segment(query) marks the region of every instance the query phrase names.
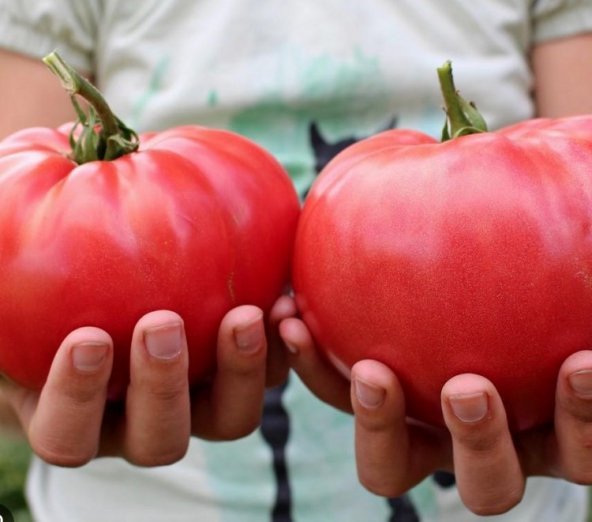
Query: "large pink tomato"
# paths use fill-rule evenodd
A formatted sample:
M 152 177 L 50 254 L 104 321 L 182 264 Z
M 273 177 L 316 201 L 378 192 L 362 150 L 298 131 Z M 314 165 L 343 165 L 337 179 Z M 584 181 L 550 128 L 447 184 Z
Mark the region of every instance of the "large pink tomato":
M 345 371 L 361 358 L 381 360 L 395 370 L 404 387 L 409 415 L 423 421 L 441 424 L 440 391 L 447 379 L 462 372 L 475 372 L 491 379 L 501 394 L 513 429 L 522 430 L 551 420 L 559 364 L 572 352 L 592 347 L 592 116 L 552 120 L 532 120 L 497 131 L 462 136 L 442 144 L 421 133 L 399 130 L 388 131 L 354 145 L 336 157 L 321 174 L 305 202 L 296 238 L 293 277 L 297 301 L 304 319 L 320 347 Z
M 77 163 L 75 156 L 83 150 L 72 151 L 66 131 L 34 128 L 16 133 L 0 143 L 0 371 L 21 384 L 37 388 L 43 384 L 56 349 L 68 331 L 87 324 L 106 329 L 114 339 L 115 357 L 111 387 L 113 395 L 121 395 L 127 382 L 130 339 L 135 322 L 150 310 L 171 309 L 184 318 L 190 353 L 190 377 L 193 382 L 214 369 L 217 328 L 224 314 L 231 308 L 248 302 L 268 310 L 287 284 L 293 240 L 299 212 L 299 201 L 288 175 L 269 154 L 249 140 L 227 131 L 188 126 L 140 136 L 132 151 L 118 157 Z M 132 137 L 125 131 L 115 145 Z

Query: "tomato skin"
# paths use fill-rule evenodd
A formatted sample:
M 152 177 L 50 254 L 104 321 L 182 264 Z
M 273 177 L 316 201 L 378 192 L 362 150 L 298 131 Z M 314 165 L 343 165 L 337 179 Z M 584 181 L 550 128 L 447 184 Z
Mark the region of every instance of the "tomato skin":
M 409 415 L 424 422 L 443 424 L 439 394 L 444 383 L 454 375 L 466 372 L 482 374 L 493 382 L 502 396 L 512 429 L 521 430 L 552 421 L 557 369 L 569 354 L 592 346 L 592 117 L 575 117 L 557 120 L 537 119 L 491 133 L 475 134 L 439 144 L 425 135 L 398 130 L 388 131 L 354 145 L 335 158 L 320 175 L 305 201 L 297 232 L 293 265 L 293 281 L 297 304 L 317 343 L 345 373 L 357 361 L 368 357 L 386 363 L 399 375 L 405 392 Z
M 298 197 L 287 174 L 269 154 L 247 139 L 226 131 L 187 126 L 140 136 L 140 150 L 111 161 L 94 161 L 79 166 L 66 157 L 69 147 L 66 129 L 30 129 L 16 133 L 0 143 L 0 370 L 13 380 L 32 389 L 42 387 L 57 348 L 65 336 L 76 327 L 92 325 L 105 329 L 113 337 L 115 348 L 114 368 L 110 385 L 111 397 L 122 397 L 128 380 L 130 340 L 134 325 L 143 314 L 156 309 L 171 309 L 183 316 L 190 352 L 189 378 L 194 382 L 213 372 L 217 330 L 224 313 L 239 304 L 253 304 L 268 310 L 287 284 L 294 235 L 299 212 Z

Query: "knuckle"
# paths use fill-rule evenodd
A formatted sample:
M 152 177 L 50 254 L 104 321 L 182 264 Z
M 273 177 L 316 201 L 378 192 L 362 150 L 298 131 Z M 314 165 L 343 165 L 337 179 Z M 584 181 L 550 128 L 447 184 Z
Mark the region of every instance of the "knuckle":
M 64 390 L 64 397 L 67 402 L 64 402 L 64 406 L 69 404 L 74 409 L 84 409 L 93 405 L 97 399 L 103 397 L 103 389 L 95 389 L 79 388 L 77 389 Z
M 66 400 L 65 404 L 70 404 L 74 406 L 84 406 L 95 402 L 98 397 L 102 397 L 105 393 L 106 387 L 104 382 L 99 382 L 94 379 L 73 379 L 68 382 L 60 385 L 59 394 Z
M 186 378 L 168 378 L 164 379 L 159 376 L 151 376 L 150 378 L 146 377 L 131 384 L 131 387 L 140 395 L 162 404 L 172 404 L 177 402 L 180 398 L 188 394 L 188 383 Z
M 163 383 L 149 388 L 149 393 L 154 399 L 160 403 L 172 403 L 176 401 L 187 393 L 187 388 L 184 382 L 180 383 Z
M 392 429 L 392 423 L 386 423 L 385 418 L 378 415 L 374 415 L 363 413 L 356 412 L 356 420 L 363 429 L 366 432 L 371 435 L 374 434 L 378 434 L 386 431 Z
M 372 409 L 361 407 L 353 400 L 349 400 L 347 404 L 352 405 L 357 425 L 367 433 L 373 435 L 398 431 L 400 427 L 405 425 L 406 421 L 405 413 L 402 409 L 394 408 L 389 403 L 384 403 Z
M 53 439 L 34 438 L 30 443 L 32 451 L 42 460 L 53 465 L 63 467 L 79 467 L 85 465 L 94 458 L 96 452 L 83 448 L 77 448 L 72 444 L 69 445 L 60 440 Z
M 404 487 L 404 485 L 394 480 L 385 480 L 384 477 L 378 477 L 371 475 L 365 475 L 359 472 L 359 481 L 368 491 L 376 495 L 383 497 L 395 498 L 403 495 L 407 492 L 408 488 Z
M 266 373 L 267 361 L 266 351 L 260 350 L 255 352 L 245 354 L 241 357 L 226 357 L 219 360 L 219 371 L 227 373 L 242 379 L 251 379 L 258 378 Z
M 509 511 L 522 501 L 523 495 L 523 490 L 512 490 L 506 492 L 502 495 L 496 497 L 496 499 L 477 502 L 464 502 L 467 508 L 475 514 L 479 516 L 487 516 L 500 515 Z
M 576 444 L 580 449 L 581 459 L 586 462 L 592 462 L 592 424 L 587 423 L 580 426 Z
M 153 467 L 169 465 L 179 461 L 185 456 L 188 447 L 188 443 L 178 443 L 167 449 L 157 448 L 151 451 L 144 447 L 141 451 L 129 450 L 125 459 L 132 464 L 141 467 Z
M 238 378 L 242 380 L 255 380 L 260 378 L 264 373 L 262 366 L 254 366 L 248 363 L 246 364 L 237 364 L 232 367 L 231 372 Z
M 581 485 L 589 486 L 592 485 L 592 465 L 587 468 L 583 469 L 580 467 L 577 469 L 570 470 L 566 472 L 566 478 L 571 482 Z
M 475 454 L 480 455 L 489 453 L 495 450 L 499 445 L 499 441 L 502 440 L 502 434 L 497 430 L 491 430 L 483 429 L 480 427 L 475 427 L 472 429 L 466 429 L 453 433 L 452 434 L 457 444 L 461 445 L 465 451 L 469 451 Z
M 250 418 L 248 419 L 242 419 L 241 422 L 232 423 L 226 422 L 219 424 L 216 430 L 216 439 L 223 441 L 231 441 L 243 438 L 254 432 L 258 427 L 260 423 L 258 418 Z

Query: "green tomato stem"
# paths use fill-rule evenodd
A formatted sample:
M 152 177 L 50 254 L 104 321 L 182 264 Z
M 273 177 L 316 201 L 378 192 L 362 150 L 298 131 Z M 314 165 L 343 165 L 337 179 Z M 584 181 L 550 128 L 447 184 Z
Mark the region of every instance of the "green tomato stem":
M 70 140 L 72 147 L 72 159 L 80 164 L 97 160 L 112 160 L 137 150 L 139 143 L 137 134 L 126 126 L 112 111 L 102 95 L 96 87 L 83 77 L 56 52 L 52 52 L 42 60 L 60 80 L 63 86 L 70 94 L 78 119 L 71 133 Z M 84 112 L 76 100 L 78 95 L 90 104 L 88 115 Z M 75 135 L 75 130 L 79 125 L 83 126 L 79 136 Z
M 487 126 L 485 121 L 473 103 L 467 101 L 461 97 L 455 86 L 452 71 L 451 61 L 446 61 L 437 71 L 445 106 L 446 118 L 442 134 L 442 141 L 456 138 L 464 135 L 483 132 L 487 132 Z

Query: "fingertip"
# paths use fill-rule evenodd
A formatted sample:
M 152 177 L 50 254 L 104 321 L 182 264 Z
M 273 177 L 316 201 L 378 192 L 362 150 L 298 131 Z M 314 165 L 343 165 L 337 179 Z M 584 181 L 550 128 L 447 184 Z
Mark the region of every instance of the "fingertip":
M 111 346 L 104 342 L 90 342 L 86 341 L 73 344 L 71 348 L 71 355 L 72 365 L 80 372 L 89 374 L 99 371 L 105 363 L 110 354 Z
M 592 350 L 582 350 L 572 354 L 565 359 L 561 366 L 560 372 L 567 374 L 576 371 L 583 369 L 587 369 L 592 368 Z
M 280 321 L 289 317 L 294 317 L 297 313 L 297 308 L 293 297 L 287 295 L 283 295 L 277 299 L 272 308 L 269 315 L 271 325 L 272 324 L 276 324 L 280 322 Z
M 467 373 L 454 376 L 445 383 L 442 389 L 442 396 L 446 396 L 465 393 L 474 393 L 478 391 L 488 391 L 491 389 L 495 390 L 493 383 L 488 379 L 480 375 Z
M 221 327 L 232 329 L 240 325 L 257 321 L 262 321 L 264 316 L 263 310 L 255 305 L 240 305 L 228 311 L 223 318 L 221 322 Z
M 497 393 L 491 381 L 481 376 L 473 374 L 463 374 L 455 376 L 445 383 L 441 392 L 441 401 L 444 418 L 449 427 L 459 422 L 463 424 L 474 424 L 491 417 L 497 397 Z
M 560 369 L 557 385 L 554 425 L 563 476 L 568 480 L 582 484 L 592 484 L 592 469 L 590 465 L 590 450 L 591 444 L 590 425 L 592 421 L 592 351 L 584 350 L 571 355 L 565 360 Z
M 78 328 L 69 333 L 64 339 L 60 347 L 60 349 L 65 346 L 71 346 L 75 344 L 84 343 L 109 344 L 112 345 L 112 340 L 109 334 L 105 331 L 96 327 L 88 326 Z
M 171 323 L 184 323 L 183 318 L 178 313 L 171 310 L 161 309 L 145 313 L 137 322 L 135 328 L 137 330 L 143 330 L 149 328 L 161 326 L 161 325 Z
M 307 327 L 301 319 L 294 317 L 290 317 L 282 320 L 279 324 L 279 334 L 289 354 L 292 358 L 296 358 L 301 354 L 305 355 L 310 353 L 315 349 L 312 337 Z
M 250 355 L 260 353 L 264 348 L 266 344 L 266 339 L 265 328 L 262 320 L 262 316 L 255 316 L 253 319 L 245 321 L 233 327 L 233 339 L 238 352 L 242 355 Z
M 387 365 L 375 360 L 366 359 L 358 361 L 352 365 L 351 372 L 351 376 L 352 380 L 359 379 L 374 383 L 374 385 L 389 388 L 393 386 L 396 381 L 396 377 L 394 373 Z
M 256 355 L 265 349 L 266 345 L 266 335 L 264 321 L 264 314 L 261 308 L 253 305 L 241 305 L 230 310 L 223 318 L 220 324 L 218 335 L 218 342 L 219 350 L 223 351 L 219 356 L 239 354 L 244 356 L 249 355 Z
M 379 429 L 385 425 L 394 422 L 394 419 L 405 418 L 405 402 L 402 390 L 394 372 L 386 365 L 374 360 L 362 360 L 353 365 L 351 371 L 351 399 L 355 415 L 358 422 L 364 424 L 367 429 Z
M 386 396 L 386 392 L 385 388 L 374 383 L 367 382 L 360 378 L 356 378 L 352 380 L 353 394 L 360 406 L 368 410 L 376 409 L 384 404 Z
M 577 401 L 589 402 L 592 398 L 592 351 L 587 350 L 574 353 L 565 360 L 560 369 L 558 383 L 558 403 L 560 404 L 565 400 L 575 399 Z
M 89 384 L 95 381 L 95 386 L 102 386 L 110 374 L 113 358 L 113 343 L 109 334 L 104 330 L 94 327 L 81 327 L 69 333 L 62 342 L 54 358 L 48 377 L 48 383 L 61 386 L 61 383 L 67 384 L 71 379 L 80 377 L 89 378 L 93 374 L 100 374 L 105 377 L 99 381 L 87 380 Z

